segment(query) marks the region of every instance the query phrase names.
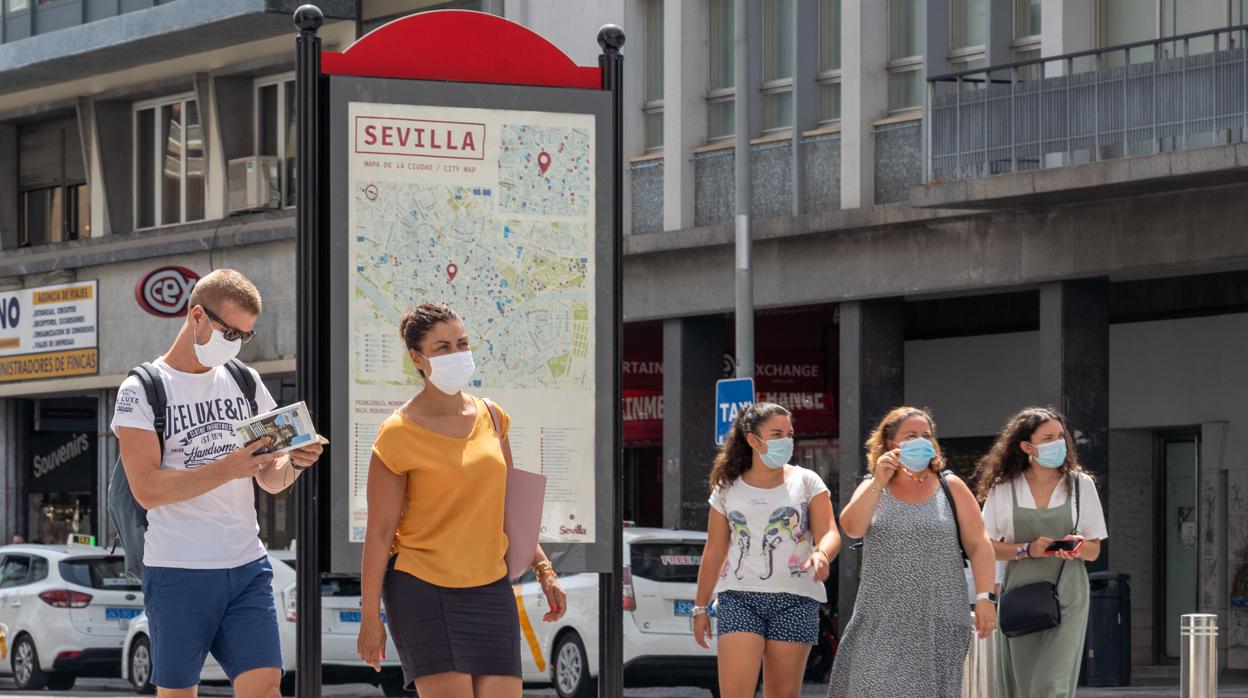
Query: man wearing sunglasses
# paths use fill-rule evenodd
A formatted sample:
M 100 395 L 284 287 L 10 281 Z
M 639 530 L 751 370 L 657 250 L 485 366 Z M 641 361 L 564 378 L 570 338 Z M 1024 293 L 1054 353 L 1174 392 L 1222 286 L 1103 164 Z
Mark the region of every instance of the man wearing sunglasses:
M 210 650 L 229 676 L 239 697 L 279 698 L 282 661 L 268 557 L 259 537 L 252 480 L 272 495 L 287 488 L 322 455 L 320 444 L 278 455 L 260 453 L 268 439 L 238 447 L 232 424 L 252 416 L 250 402 L 227 365 L 255 335 L 254 327 L 261 310 L 261 297 L 255 285 L 235 270 L 221 269 L 202 277 L 191 293 L 187 317 L 168 352 L 153 362 L 166 392 L 163 452 L 154 430 L 155 416 L 138 377 L 128 377 L 119 390 L 111 428 L 119 438 L 121 460 L 135 498 L 148 512 L 148 527 L 144 539 L 144 590 L 154 666 L 152 681 L 163 698 L 195 698 L 203 663 Z M 277 406 L 255 371 L 247 367 L 256 386 L 254 400 L 259 414 Z

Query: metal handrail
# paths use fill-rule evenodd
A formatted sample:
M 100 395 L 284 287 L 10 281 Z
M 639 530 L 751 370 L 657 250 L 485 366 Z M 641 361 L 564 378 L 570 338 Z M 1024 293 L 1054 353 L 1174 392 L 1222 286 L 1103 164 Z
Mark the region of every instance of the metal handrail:
M 1172 43 L 1188 41 L 1205 37 L 1238 32 L 1248 32 L 1248 24 L 1240 24 L 1220 28 L 1158 38 L 1099 48 L 1089 49 L 1057 55 L 978 68 L 943 74 L 927 78 L 927 82 L 953 82 L 961 78 L 965 82 L 969 82 L 968 77 L 1038 65 L 1042 66 L 1046 63 L 1078 59 L 1096 55 L 1103 55 Z M 998 81 L 1008 84 L 1009 80 Z

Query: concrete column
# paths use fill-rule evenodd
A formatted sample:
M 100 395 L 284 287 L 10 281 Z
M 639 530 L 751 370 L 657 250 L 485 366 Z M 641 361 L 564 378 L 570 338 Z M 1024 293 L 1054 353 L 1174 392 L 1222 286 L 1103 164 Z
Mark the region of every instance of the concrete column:
M 792 190 L 792 215 L 801 215 L 806 209 L 802 183 L 804 179 L 802 152 L 802 132 L 815 128 L 818 121 L 818 87 L 816 80 L 819 62 L 819 27 L 818 4 L 816 0 L 795 0 L 793 43 L 794 58 L 793 95 L 794 117 L 791 146 Z
M 205 170 L 205 219 L 211 220 L 223 218 L 226 213 L 228 191 L 227 174 L 222 152 L 221 126 L 216 105 L 213 82 L 208 73 L 200 73 L 195 76 L 195 91 L 202 133 Z
M 18 131 L 16 125 L 10 123 L 0 124 L 0 250 L 14 249 L 17 245 L 18 233 Z
M 887 114 L 887 3 L 876 0 L 842 0 L 842 43 L 841 208 L 848 209 L 874 205 L 874 184 L 875 148 L 873 123 Z
M 714 434 L 714 390 L 716 381 L 721 378 L 724 354 L 724 321 L 721 316 L 665 320 L 663 341 L 664 403 L 663 444 L 664 466 L 664 527 L 703 530 L 706 526 L 708 487 L 707 483 L 712 463 L 717 451 Z
M 97 476 L 96 513 L 97 517 L 96 530 L 98 531 L 97 540 L 99 544 L 107 547 L 111 547 L 113 534 L 107 511 L 107 490 L 112 467 L 118 456 L 118 442 L 111 432 L 110 425 L 116 398 L 116 390 L 99 390 L 97 395 Z
M 839 317 L 840 355 L 839 432 L 839 500 L 836 504 L 837 512 L 846 505 L 865 474 L 865 442 L 872 429 L 893 408 L 904 402 L 904 302 L 899 298 L 841 303 Z M 858 554 L 847 549 L 840 558 L 839 607 L 841 628 L 848 622 L 854 607 L 858 582 Z
M 1095 0 L 1045 0 L 1041 21 L 1042 34 L 1041 43 L 1041 56 L 1053 56 L 1095 48 L 1099 42 L 1096 33 L 1097 20 Z M 1046 75 L 1061 75 L 1063 67 L 1058 63 L 1046 65 Z
M 664 133 L 663 230 L 668 231 L 695 227 L 695 170 L 693 162 L 693 149 L 705 143 L 707 127 L 707 108 L 705 97 L 708 87 L 709 59 L 709 40 L 706 4 L 694 2 L 664 2 Z
M 127 233 L 133 231 L 135 218 L 133 155 L 133 118 L 132 105 L 128 102 L 106 102 L 96 101 L 93 108 L 98 147 L 103 216 L 100 234 Z M 95 196 L 93 192 L 93 208 L 95 203 Z
M 0 476 L 0 523 L 3 527 L 3 541 L 7 544 L 10 536 L 17 531 L 16 512 L 20 509 L 15 486 L 19 460 L 17 445 L 15 411 L 16 413 L 17 399 L 0 399 L 0 462 L 14 465 L 4 468 Z
M 1013 3 L 987 2 L 988 21 L 987 42 L 987 61 L 990 66 L 1006 64 L 1013 61 L 1014 11 Z
M 948 57 L 951 46 L 951 21 L 950 0 L 926 0 L 925 7 L 926 17 L 923 61 L 925 73 L 928 77 L 951 72 Z
M 1057 408 L 1065 415 L 1083 467 L 1096 476 L 1100 499 L 1108 517 L 1109 487 L 1108 444 L 1109 406 L 1109 323 L 1108 308 L 1109 284 L 1105 278 L 1050 283 L 1040 289 L 1041 397 L 1043 403 Z M 1109 559 L 1105 552 L 1092 568 L 1104 569 Z
M 99 139 L 96 130 L 96 122 L 94 110 L 94 102 L 88 97 L 78 97 L 76 106 L 76 110 L 83 156 L 83 160 L 90 200 L 90 224 L 91 237 L 103 236 L 107 229 L 107 206 L 104 194 L 103 173 L 99 160 Z

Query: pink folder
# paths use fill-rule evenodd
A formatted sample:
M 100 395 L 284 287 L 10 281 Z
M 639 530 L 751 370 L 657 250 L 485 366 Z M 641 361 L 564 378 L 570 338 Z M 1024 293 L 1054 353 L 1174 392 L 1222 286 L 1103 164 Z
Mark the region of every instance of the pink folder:
M 485 403 L 488 409 L 508 467 L 504 511 L 504 531 L 508 537 L 509 546 L 505 557 L 509 579 L 514 582 L 532 568 L 539 540 L 547 478 L 543 475 L 515 468 L 509 442 L 502 439 L 498 416 L 493 403 L 486 398 Z

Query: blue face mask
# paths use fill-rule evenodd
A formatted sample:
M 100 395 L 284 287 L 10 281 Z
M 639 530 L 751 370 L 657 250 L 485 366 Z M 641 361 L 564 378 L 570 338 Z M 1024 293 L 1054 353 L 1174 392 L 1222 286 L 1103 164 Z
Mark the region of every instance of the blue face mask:
M 916 437 L 901 444 L 901 450 L 900 461 L 909 469 L 916 472 L 921 471 L 928 467 L 935 454 L 935 449 L 930 440 L 920 437 Z
M 1067 445 L 1064 438 L 1058 440 L 1041 444 L 1033 444 L 1037 450 L 1037 455 L 1033 456 L 1033 460 L 1045 468 L 1054 469 L 1061 467 L 1066 461 L 1067 455 Z
M 767 448 L 767 452 L 760 454 L 764 465 L 770 469 L 779 469 L 788 464 L 792 457 L 794 449 L 794 440 L 790 437 L 782 438 L 765 441 Z

